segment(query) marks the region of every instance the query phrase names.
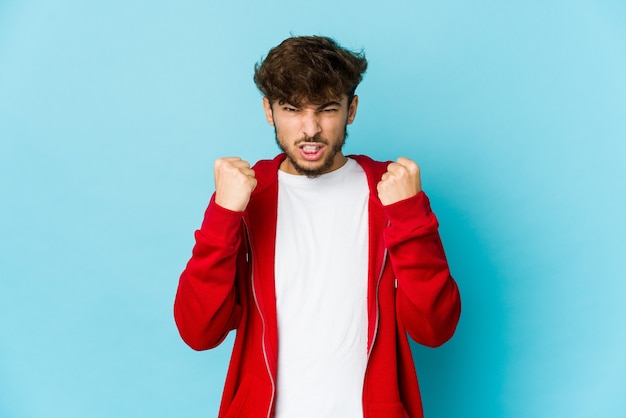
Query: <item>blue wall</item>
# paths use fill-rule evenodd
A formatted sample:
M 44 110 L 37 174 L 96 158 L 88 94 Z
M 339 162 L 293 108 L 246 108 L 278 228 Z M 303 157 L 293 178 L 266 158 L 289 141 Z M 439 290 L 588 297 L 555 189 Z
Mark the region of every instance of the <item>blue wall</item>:
M 443 240 L 463 297 L 464 311 L 455 338 L 437 350 L 414 346 L 427 417 L 624 417 L 626 412 L 626 221 L 626 23 L 626 3 L 617 0 L 521 2 L 408 1 L 315 3 L 289 2 L 35 1 L 2 0 L 0 8 L 0 416 L 10 418 L 210 417 L 216 415 L 232 339 L 214 351 L 197 353 L 184 346 L 175 329 L 171 312 L 178 276 L 190 254 L 193 237 L 212 189 L 212 161 L 219 156 L 238 155 L 252 161 L 278 152 L 251 77 L 253 63 L 289 34 L 329 34 L 350 48 L 365 48 L 371 66 L 359 91 L 360 107 L 346 150 L 388 160 L 404 154 L 420 162 L 425 186 L 440 221 Z

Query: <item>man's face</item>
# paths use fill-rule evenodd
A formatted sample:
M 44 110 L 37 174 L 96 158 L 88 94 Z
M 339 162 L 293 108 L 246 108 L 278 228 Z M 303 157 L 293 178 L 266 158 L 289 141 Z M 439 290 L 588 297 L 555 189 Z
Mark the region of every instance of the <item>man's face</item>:
M 275 129 L 276 139 L 279 146 L 287 155 L 287 159 L 281 164 L 280 169 L 288 173 L 316 177 L 320 175 L 340 168 L 345 162 L 346 158 L 342 153 L 342 149 L 346 135 L 346 127 L 354 120 L 359 99 L 356 95 L 348 106 L 348 99 L 345 95 L 338 99 L 319 104 L 303 103 L 291 103 L 275 101 L 271 103 L 265 97 L 263 103 L 267 120 Z

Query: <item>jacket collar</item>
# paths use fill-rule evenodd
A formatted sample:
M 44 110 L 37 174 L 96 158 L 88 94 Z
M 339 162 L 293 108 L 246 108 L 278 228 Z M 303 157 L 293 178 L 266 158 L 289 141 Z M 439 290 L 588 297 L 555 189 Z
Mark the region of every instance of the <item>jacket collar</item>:
M 257 181 L 257 186 L 251 195 L 254 196 L 262 193 L 268 188 L 276 184 L 278 180 L 278 171 L 281 164 L 286 158 L 286 153 L 280 153 L 272 159 L 262 160 L 258 161 L 253 167 Z M 370 199 L 376 205 L 382 207 L 382 204 L 376 192 L 377 188 L 377 184 L 384 173 L 389 162 L 382 162 L 376 161 L 365 155 L 355 155 L 351 154 L 346 156 L 353 159 L 362 167 L 365 172 L 370 190 Z

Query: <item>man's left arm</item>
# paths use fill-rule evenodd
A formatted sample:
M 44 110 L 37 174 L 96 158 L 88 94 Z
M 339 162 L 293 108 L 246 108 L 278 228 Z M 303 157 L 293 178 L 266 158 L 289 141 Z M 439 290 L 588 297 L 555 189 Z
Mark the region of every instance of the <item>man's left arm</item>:
M 406 158 L 399 158 L 396 163 L 391 163 L 378 185 L 378 194 L 390 223 L 384 233 L 385 244 L 388 249 L 391 265 L 397 280 L 397 314 L 411 337 L 420 344 L 431 346 L 438 346 L 450 339 L 454 332 L 460 315 L 461 306 L 458 288 L 450 273 L 438 230 L 438 222 L 430 207 L 429 200 L 422 190 L 419 169 L 416 163 Z

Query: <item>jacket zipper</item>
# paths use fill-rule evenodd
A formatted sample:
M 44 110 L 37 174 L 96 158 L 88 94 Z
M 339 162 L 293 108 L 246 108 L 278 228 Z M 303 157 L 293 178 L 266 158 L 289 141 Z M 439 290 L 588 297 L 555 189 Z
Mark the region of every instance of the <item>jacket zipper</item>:
M 372 351 L 377 337 L 379 325 L 380 308 L 379 305 L 379 286 L 381 281 L 385 266 L 388 254 L 388 250 L 389 249 L 385 248 L 381 267 L 376 284 L 375 298 L 376 310 L 375 326 L 374 333 L 372 337 L 372 341 L 367 351 L 366 372 L 364 377 L 363 390 L 362 403 L 363 401 L 363 411 L 364 415 L 366 414 L 365 393 L 365 378 L 367 375 L 367 369 L 368 369 Z
M 262 332 L 262 345 L 263 353 L 266 369 L 272 385 L 272 393 L 269 407 L 267 413 L 267 418 L 270 417 L 275 395 L 275 383 L 270 369 L 265 340 L 266 330 L 266 322 L 258 302 L 258 298 L 254 281 L 254 256 L 252 253 L 253 249 L 248 226 L 244 218 L 243 221 L 247 239 L 250 246 L 250 256 L 248 258 L 251 265 L 250 268 L 251 273 L 250 274 L 251 286 L 256 308 L 261 318 L 263 331 Z
M 376 340 L 379 324 L 379 316 L 380 312 L 379 303 L 379 285 L 381 281 L 384 269 L 386 262 L 388 251 L 389 250 L 385 249 L 381 268 L 376 284 L 375 300 L 376 308 L 376 313 L 374 335 L 373 333 L 372 341 L 368 350 L 367 362 L 368 364 L 374 344 Z

